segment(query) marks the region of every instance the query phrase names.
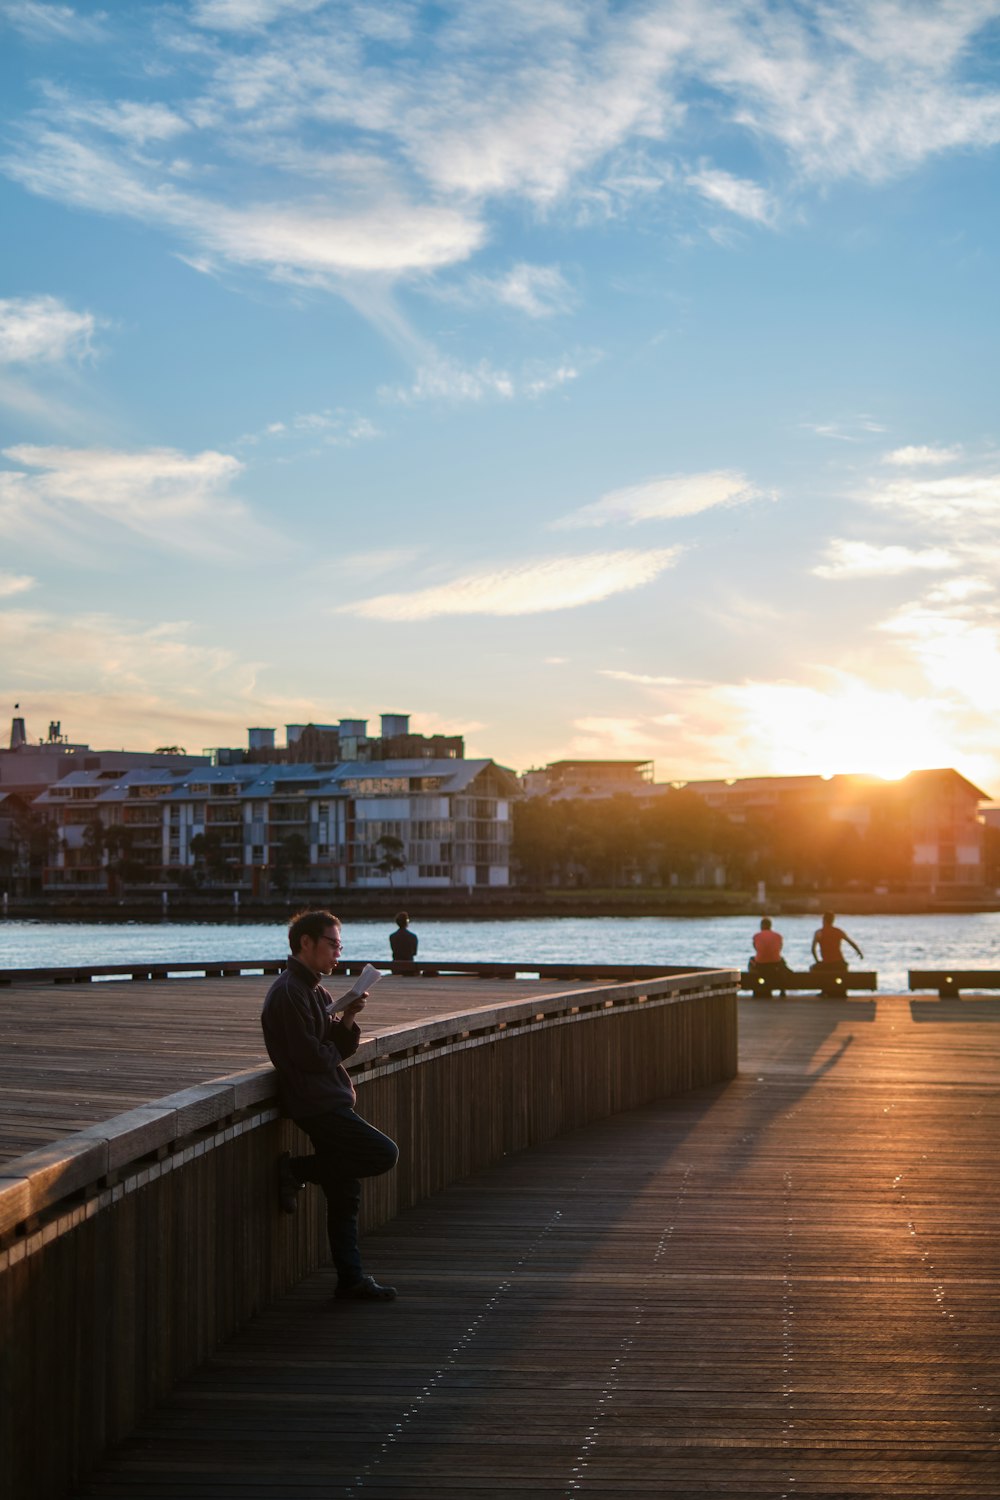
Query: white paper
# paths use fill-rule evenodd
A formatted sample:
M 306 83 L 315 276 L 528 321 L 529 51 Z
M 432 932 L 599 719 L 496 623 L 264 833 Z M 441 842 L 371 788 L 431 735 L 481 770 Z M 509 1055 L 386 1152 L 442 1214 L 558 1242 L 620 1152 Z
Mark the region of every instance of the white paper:
M 383 977 L 381 971 L 370 964 L 366 964 L 347 994 L 355 999 L 368 991 Z

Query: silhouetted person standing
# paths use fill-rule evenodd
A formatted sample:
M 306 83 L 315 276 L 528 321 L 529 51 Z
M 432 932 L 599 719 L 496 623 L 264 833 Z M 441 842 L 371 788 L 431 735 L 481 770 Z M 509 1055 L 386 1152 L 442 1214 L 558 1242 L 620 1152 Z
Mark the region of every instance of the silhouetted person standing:
M 409 916 L 407 912 L 401 910 L 396 916 L 397 929 L 390 934 L 390 944 L 393 960 L 403 962 L 411 962 L 415 959 L 418 948 L 418 936 L 409 929 Z

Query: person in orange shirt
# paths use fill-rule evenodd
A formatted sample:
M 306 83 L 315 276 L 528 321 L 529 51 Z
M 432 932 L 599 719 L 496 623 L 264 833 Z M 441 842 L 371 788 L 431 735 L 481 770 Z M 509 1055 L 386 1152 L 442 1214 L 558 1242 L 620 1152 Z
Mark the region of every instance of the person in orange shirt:
M 750 970 L 764 980 L 771 980 L 779 984 L 784 974 L 788 972 L 786 963 L 782 956 L 783 938 L 773 927 L 772 920 L 768 917 L 762 917 L 760 924 L 760 929 L 753 937 L 754 954 L 750 961 Z M 786 991 L 782 988 L 779 992 L 784 999 Z M 774 991 L 768 987 L 766 993 L 770 996 Z

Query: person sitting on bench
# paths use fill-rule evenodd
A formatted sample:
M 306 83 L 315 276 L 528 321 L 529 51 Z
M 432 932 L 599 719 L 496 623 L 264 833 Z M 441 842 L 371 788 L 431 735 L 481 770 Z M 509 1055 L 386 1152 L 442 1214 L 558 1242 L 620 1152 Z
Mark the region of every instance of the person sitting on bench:
M 790 972 L 782 955 L 783 937 L 773 929 L 772 919 L 763 916 L 760 923 L 760 929 L 753 937 L 754 954 L 749 961 L 749 973 L 771 983 L 766 990 L 768 994 L 772 994 L 772 986 L 781 986 L 784 976 Z M 780 994 L 785 998 L 786 991 L 781 987 Z
M 859 958 L 863 958 L 862 950 L 844 931 L 835 925 L 835 914 L 827 911 L 823 916 L 821 928 L 815 932 L 812 942 L 812 956 L 814 961 L 810 971 L 846 971 L 849 962 L 843 957 L 842 946 L 845 941 L 855 952 Z

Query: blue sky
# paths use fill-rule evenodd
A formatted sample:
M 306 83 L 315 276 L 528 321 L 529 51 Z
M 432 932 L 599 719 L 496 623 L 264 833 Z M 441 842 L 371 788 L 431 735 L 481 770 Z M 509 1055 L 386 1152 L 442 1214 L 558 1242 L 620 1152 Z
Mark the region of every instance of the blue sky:
M 1000 792 L 1000 574 L 997 360 L 1000 3 L 741 3 L 727 0 L 335 3 L 331 0 L 201 0 L 96 6 L 0 2 L 0 519 L 0 687 L 38 735 L 52 718 L 92 745 L 241 744 L 247 727 L 409 711 L 415 728 L 465 733 L 468 749 L 519 769 L 569 755 L 654 758 L 657 778 L 956 767 L 993 794 Z

